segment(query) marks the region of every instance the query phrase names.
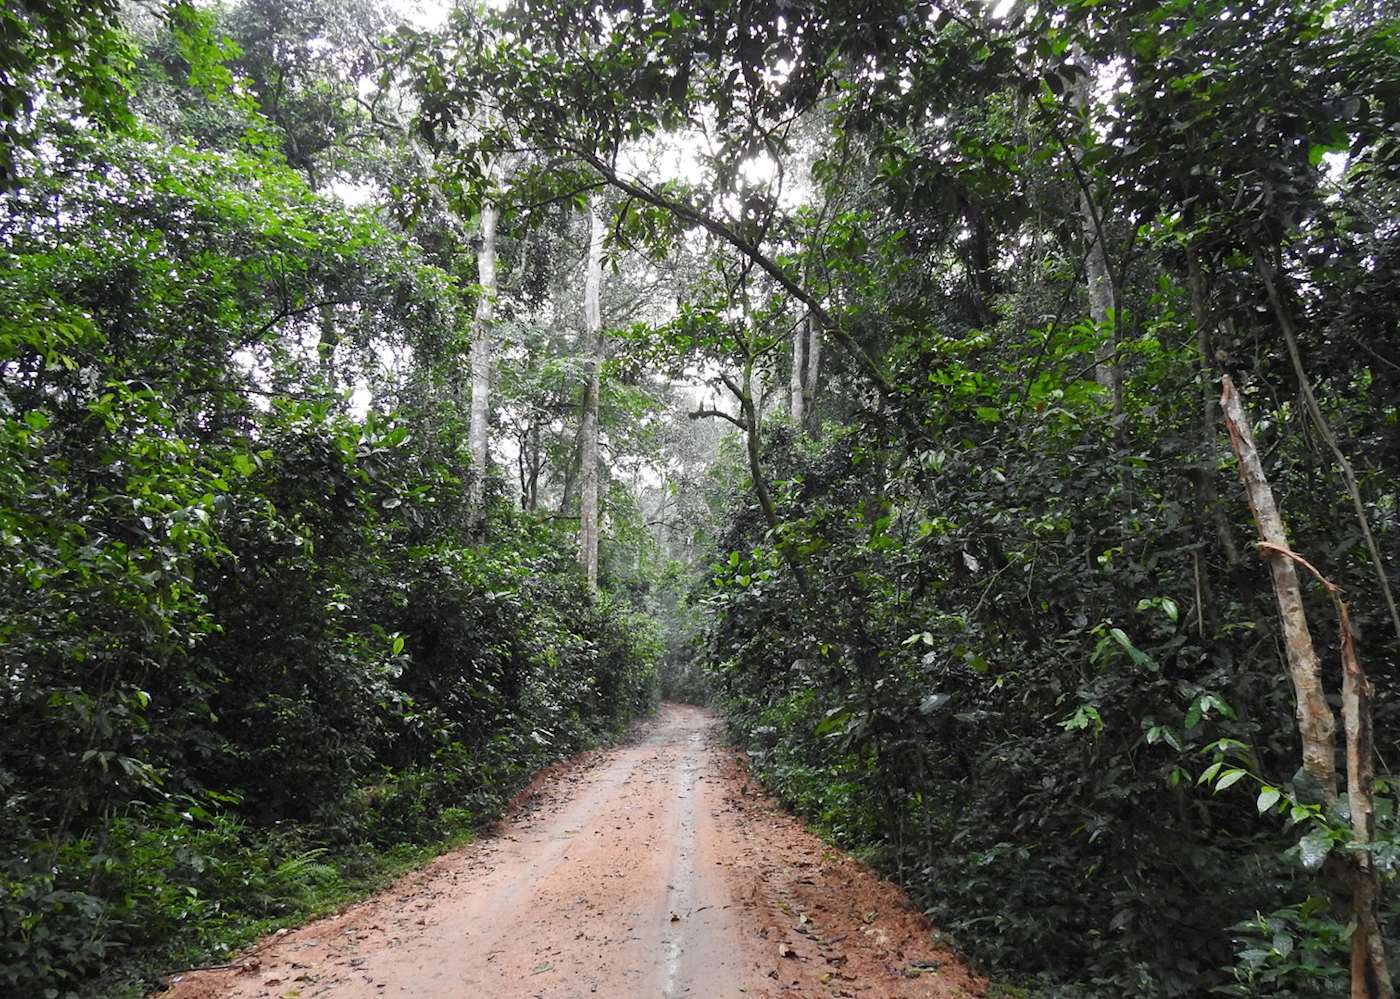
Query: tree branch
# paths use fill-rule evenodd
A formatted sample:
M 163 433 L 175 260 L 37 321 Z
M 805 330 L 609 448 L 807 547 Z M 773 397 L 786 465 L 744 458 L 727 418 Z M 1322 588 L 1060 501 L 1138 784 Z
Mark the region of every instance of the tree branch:
M 728 421 L 746 434 L 748 429 L 747 424 L 734 416 L 721 410 L 700 408 L 687 414 L 691 420 L 709 417 L 719 418 Z

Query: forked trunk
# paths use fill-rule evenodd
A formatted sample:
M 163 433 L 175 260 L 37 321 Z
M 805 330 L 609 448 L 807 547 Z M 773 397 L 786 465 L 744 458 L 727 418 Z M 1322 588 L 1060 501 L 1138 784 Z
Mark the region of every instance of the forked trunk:
M 1348 805 L 1355 847 L 1351 855 L 1354 927 L 1351 938 L 1351 999 L 1394 999 L 1394 987 L 1388 971 L 1378 914 L 1380 885 L 1368 845 L 1374 835 L 1374 754 L 1370 700 L 1373 690 L 1357 656 L 1349 611 L 1336 586 L 1288 546 L 1283 523 L 1257 453 L 1248 421 L 1231 378 L 1223 377 L 1221 404 L 1261 541 L 1259 547 L 1269 560 L 1297 702 L 1297 718 L 1303 742 L 1304 769 L 1320 787 L 1323 801 L 1329 805 L 1338 799 L 1335 765 L 1335 721 L 1322 686 L 1320 670 L 1304 612 L 1294 562 L 1313 572 L 1332 598 L 1338 613 L 1343 672 L 1342 705 L 1345 730 Z

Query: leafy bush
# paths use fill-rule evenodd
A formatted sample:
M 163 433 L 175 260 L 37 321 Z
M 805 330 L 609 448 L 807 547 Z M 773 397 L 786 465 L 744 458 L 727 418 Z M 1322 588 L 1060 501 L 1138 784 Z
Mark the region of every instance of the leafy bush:
M 779 426 L 768 433 L 787 537 L 821 587 L 822 613 L 812 613 L 770 531 L 747 502 L 731 510 L 701 597 L 712 616 L 707 657 L 724 712 L 770 788 L 839 843 L 862 851 L 903 882 L 917 901 L 973 955 L 1054 995 L 1190 996 L 1225 986 L 1323 996 L 1345 970 L 1338 925 L 1316 913 L 1288 924 L 1288 905 L 1311 876 L 1283 856 L 1300 834 L 1259 813 L 1247 773 L 1308 800 L 1287 777 L 1298 767 L 1291 698 L 1267 637 L 1276 626 L 1267 573 L 1244 573 L 1218 555 L 1192 558 L 1202 541 L 1157 450 L 1172 448 L 1174 413 L 1158 397 L 1132 414 L 1153 424 L 1141 437 L 1145 460 L 1124 470 L 1091 398 L 1012 425 L 979 420 L 972 406 L 1008 403 L 969 395 L 936 407 L 947 444 L 897 462 L 885 451 L 888 428 L 876 420 L 830 437 L 819 451 L 788 445 Z M 1294 936 L 1287 956 L 1234 940 L 1262 911 Z M 1315 550 L 1338 510 L 1302 508 L 1292 518 L 1300 550 Z M 1382 678 L 1390 668 L 1378 639 L 1362 652 Z M 1366 591 L 1364 562 L 1345 568 L 1359 593 Z M 1218 791 L 1196 779 L 1207 770 L 1221 776 Z M 1118 503 L 1131 494 L 1134 514 L 1124 523 Z M 1202 607 L 1200 592 L 1232 595 Z M 1364 610 L 1382 633 L 1378 606 Z M 1314 620 L 1330 620 L 1321 602 Z

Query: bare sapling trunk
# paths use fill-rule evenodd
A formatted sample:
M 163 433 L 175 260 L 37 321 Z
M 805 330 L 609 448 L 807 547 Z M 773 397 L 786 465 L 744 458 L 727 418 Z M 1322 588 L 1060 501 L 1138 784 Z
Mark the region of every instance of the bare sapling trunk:
M 591 588 L 596 588 L 598 573 L 599 517 L 599 445 L 598 416 L 603 350 L 600 303 L 604 225 L 600 200 L 594 195 L 589 202 L 590 235 L 584 293 L 586 367 L 588 378 L 581 418 L 580 479 L 581 484 L 579 557 Z
M 1356 921 L 1351 940 L 1352 999 L 1393 999 L 1394 992 L 1385 957 L 1384 942 L 1379 922 L 1379 880 L 1368 844 L 1373 841 L 1375 817 L 1374 792 L 1374 751 L 1371 701 L 1375 690 L 1361 665 L 1356 649 L 1349 609 L 1337 587 L 1303 556 L 1263 541 L 1259 548 L 1272 556 L 1282 556 L 1310 571 L 1327 591 L 1338 614 L 1343 681 L 1342 702 L 1346 752 L 1348 807 L 1352 829 L 1353 914 Z
M 1342 706 L 1347 750 L 1348 793 L 1354 841 L 1359 845 L 1353 852 L 1354 873 L 1353 908 L 1357 924 L 1351 938 L 1352 999 L 1394 999 L 1395 991 L 1388 967 L 1379 915 L 1380 903 L 1380 883 L 1369 845 L 1374 839 L 1374 751 L 1371 700 L 1375 690 L 1357 658 L 1352 629 L 1347 609 L 1334 587 L 1329 584 L 1339 615 L 1342 634 L 1343 684 Z
M 790 378 L 790 415 L 792 423 L 800 429 L 804 423 L 805 393 L 804 375 L 807 328 L 811 321 L 809 316 L 794 327 L 791 338 L 792 350 L 792 358 Z
M 1379 922 L 1379 881 L 1368 845 L 1374 837 L 1374 753 L 1371 706 L 1372 686 L 1358 659 L 1349 611 L 1337 587 L 1288 546 L 1281 518 L 1255 448 L 1250 426 L 1230 377 L 1223 377 L 1221 404 L 1261 540 L 1258 547 L 1269 558 L 1298 705 L 1299 728 L 1303 739 L 1305 770 L 1321 785 L 1324 802 L 1330 804 L 1337 799 L 1335 768 L 1335 720 L 1325 698 L 1298 585 L 1295 562 L 1311 572 L 1328 592 L 1338 613 L 1343 677 L 1342 705 L 1345 734 L 1348 803 L 1355 846 L 1351 854 L 1354 927 L 1351 940 L 1351 999 L 1395 999 Z
M 480 240 L 477 252 L 478 295 L 470 354 L 471 376 L 471 401 L 469 431 L 471 470 L 469 501 L 473 516 L 480 519 L 484 512 L 484 490 L 488 459 L 488 433 L 493 355 L 492 330 L 497 292 L 496 237 L 499 214 L 496 204 L 488 199 L 483 201 L 480 216 Z
M 1221 406 L 1251 510 L 1261 541 L 1268 545 L 1269 562 L 1296 700 L 1296 714 L 1303 747 L 1303 767 L 1320 788 L 1323 800 L 1329 804 L 1337 799 L 1335 752 L 1336 723 L 1323 688 L 1319 663 L 1307 624 L 1299 585 L 1293 561 L 1278 552 L 1289 550 L 1283 522 L 1257 452 L 1248 419 L 1229 375 L 1222 377 Z

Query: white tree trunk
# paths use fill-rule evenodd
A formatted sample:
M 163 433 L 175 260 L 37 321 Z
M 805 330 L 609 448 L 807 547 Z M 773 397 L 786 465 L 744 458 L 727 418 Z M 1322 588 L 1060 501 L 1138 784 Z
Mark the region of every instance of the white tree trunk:
M 1080 200 L 1081 227 L 1087 248 L 1086 269 L 1091 318 L 1100 332 L 1109 331 L 1097 350 L 1095 373 L 1096 381 L 1108 391 L 1117 409 L 1121 404 L 1121 370 L 1116 357 L 1117 346 L 1116 323 L 1113 313 L 1113 288 L 1102 237 L 1103 217 L 1096 215 L 1088 196 L 1081 193 Z
M 807 329 L 809 336 L 807 351 L 807 371 L 805 389 L 806 414 L 809 421 L 815 418 L 815 412 L 822 345 L 821 332 L 821 323 L 813 316 L 809 315 L 807 321 Z
M 584 290 L 585 336 L 584 341 L 588 378 L 581 421 L 581 457 L 580 546 L 579 553 L 590 587 L 596 588 L 598 575 L 599 517 L 599 448 L 598 415 L 604 347 L 602 333 L 600 301 L 604 228 L 600 199 L 595 194 L 589 202 L 590 237 Z
M 1117 318 L 1114 313 L 1114 289 L 1109 268 L 1105 240 L 1107 222 L 1102 212 L 1091 200 L 1089 190 L 1080 189 L 1078 201 L 1080 229 L 1086 250 L 1085 264 L 1091 317 L 1099 331 L 1108 333 L 1096 353 L 1095 380 L 1109 393 L 1116 411 L 1122 407 L 1121 368 L 1117 359 Z M 1093 128 L 1093 92 L 1097 79 L 1097 67 L 1076 50 L 1076 58 L 1086 75 L 1077 83 L 1073 92 L 1073 102 L 1084 112 L 1086 121 L 1085 144 L 1092 142 Z M 1088 185 L 1088 174 L 1077 176 L 1077 182 Z
M 810 323 L 809 317 L 795 327 L 792 334 L 792 359 L 790 381 L 790 416 L 793 424 L 799 428 L 803 427 L 805 397 L 804 376 L 805 352 L 807 332 L 806 328 Z
M 488 432 L 493 351 L 492 332 L 497 291 L 496 234 L 499 213 L 494 201 L 483 200 L 480 219 L 480 243 L 477 254 L 479 294 L 470 353 L 472 379 L 469 436 L 471 471 L 469 502 L 475 517 L 483 512 L 485 479 L 488 467 Z

